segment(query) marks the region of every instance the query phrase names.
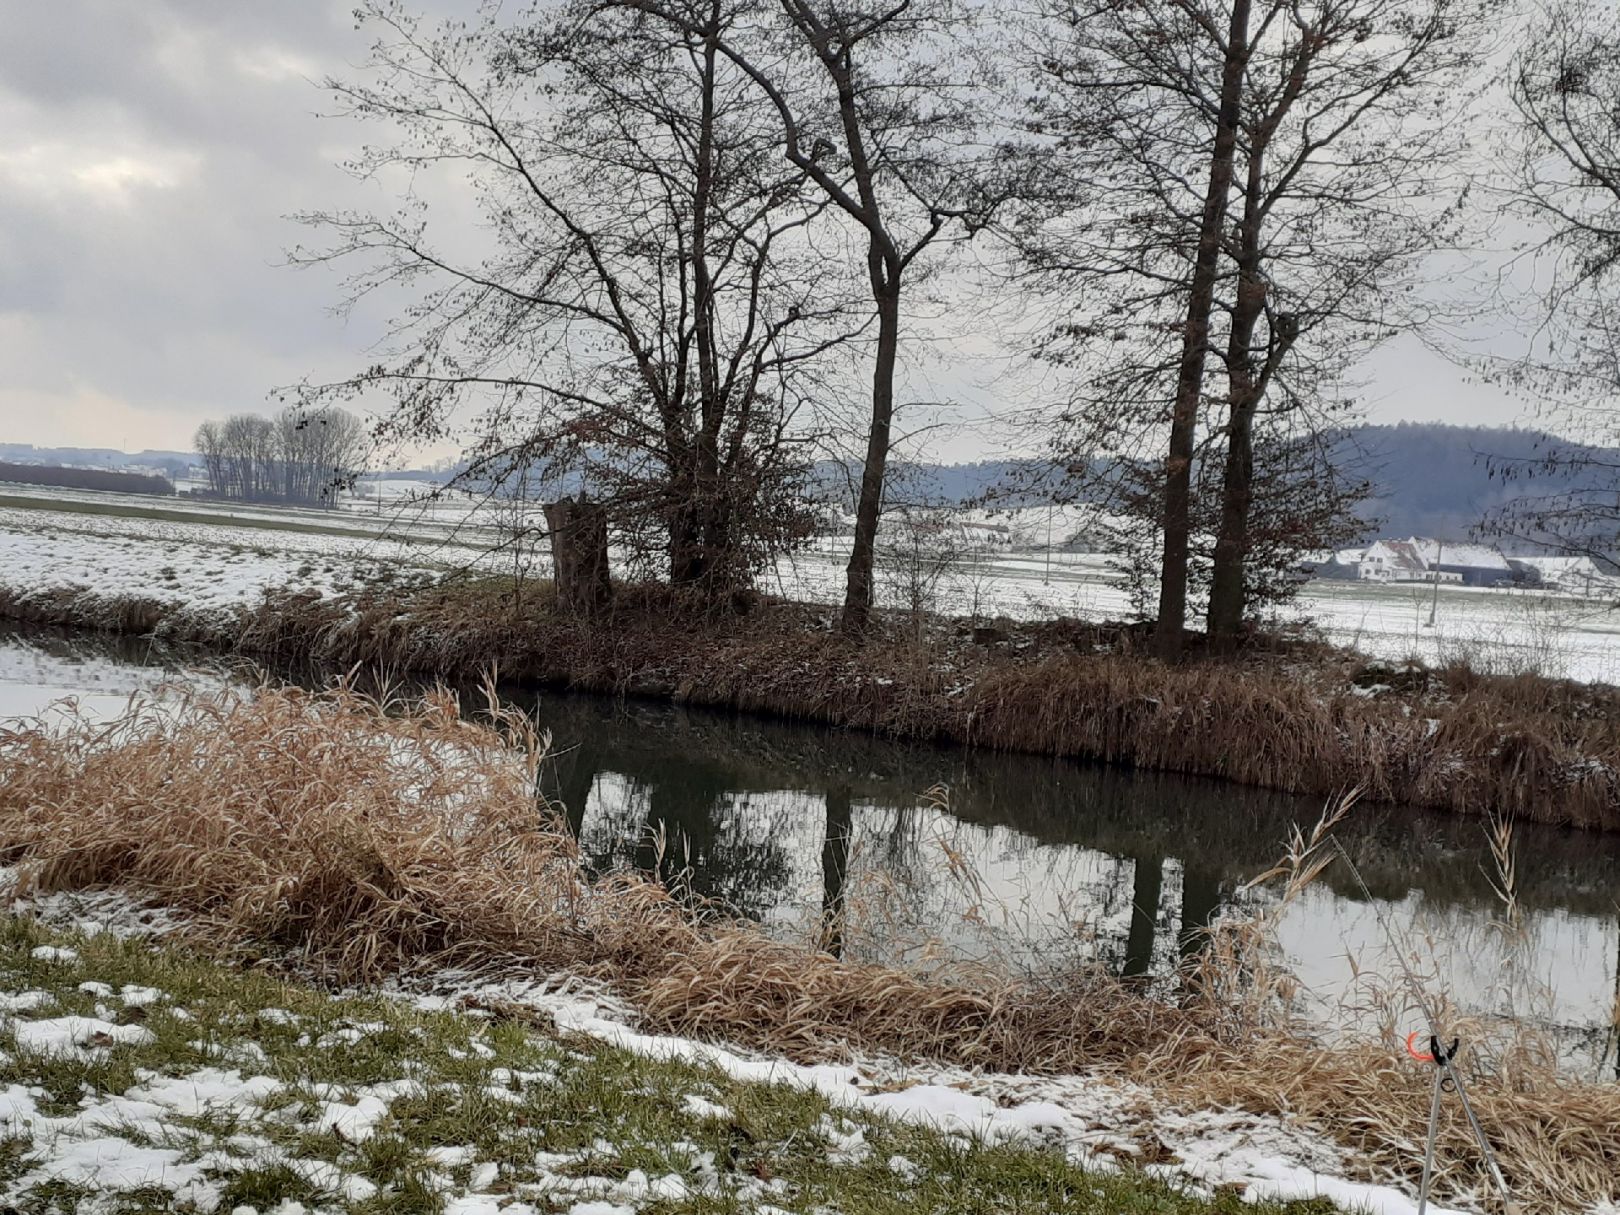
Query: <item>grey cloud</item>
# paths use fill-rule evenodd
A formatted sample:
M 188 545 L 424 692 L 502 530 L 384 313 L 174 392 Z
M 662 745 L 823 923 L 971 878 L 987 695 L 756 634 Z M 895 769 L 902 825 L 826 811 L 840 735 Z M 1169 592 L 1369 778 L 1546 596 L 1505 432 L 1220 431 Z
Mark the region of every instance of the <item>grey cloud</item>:
M 380 330 L 381 304 L 343 325 L 327 313 L 339 294 L 333 274 L 282 268 L 281 252 L 302 234 L 283 217 L 292 212 L 380 198 L 333 167 L 333 154 L 358 140 L 353 127 L 314 117 L 327 100 L 299 74 L 342 73 L 365 55 L 366 36 L 354 30 L 346 0 L 0 0 L 0 315 L 0 438 L 40 442 L 89 441 L 103 424 L 102 442 L 180 447 L 200 419 L 229 409 L 261 407 L 268 389 L 303 377 L 335 375 L 362 362 Z M 1372 417 L 1504 422 L 1522 413 L 1521 402 L 1467 382 L 1463 374 L 1412 343 L 1396 343 L 1365 368 Z M 953 367 L 941 348 L 913 361 L 929 368 L 918 393 L 966 397 L 970 416 L 987 407 L 983 365 Z M 986 448 L 984 439 L 953 432 L 938 455 L 971 459 Z M 1018 391 L 1017 377 L 998 378 L 988 395 Z M 439 0 L 442 11 L 468 13 L 473 4 Z

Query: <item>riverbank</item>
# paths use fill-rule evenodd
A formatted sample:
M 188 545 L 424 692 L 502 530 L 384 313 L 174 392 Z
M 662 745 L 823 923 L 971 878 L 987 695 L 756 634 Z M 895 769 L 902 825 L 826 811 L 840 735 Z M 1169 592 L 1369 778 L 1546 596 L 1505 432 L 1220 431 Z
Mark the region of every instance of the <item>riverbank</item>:
M 1356 787 L 1371 800 L 1602 830 L 1620 830 L 1620 690 L 1526 675 L 1485 676 L 1460 663 L 1442 670 L 1378 663 L 1318 644 L 1280 641 L 1232 660 L 1204 659 L 1169 668 L 1137 652 L 1138 628 L 1062 620 L 977 627 L 944 617 L 886 613 L 866 646 L 856 646 L 837 634 L 832 609 L 759 598 L 724 611 L 704 610 L 656 586 L 624 586 L 611 613 L 590 623 L 554 610 L 543 584 L 530 584 L 521 595 L 504 579 L 461 579 L 426 585 L 370 586 L 338 593 L 268 591 L 251 603 L 199 609 L 174 600 L 64 588 L 29 591 L 0 587 L 0 618 L 164 637 L 223 653 L 467 681 L 494 669 L 519 682 L 757 712 L 901 738 L 1098 760 L 1326 798 Z
M 63 718 L 0 736 L 0 861 L 17 867 L 17 893 L 32 899 L 85 890 L 120 890 L 178 916 L 193 941 L 253 968 L 284 968 L 342 983 L 425 982 L 454 969 L 488 1001 L 503 980 L 531 992 L 537 977 L 564 973 L 607 986 L 640 1025 L 636 1032 L 592 1014 L 583 1020 L 619 1042 L 667 1053 L 671 1037 L 728 1041 L 805 1069 L 885 1056 L 899 1061 L 872 1092 L 916 1091 L 919 1074 L 935 1098 L 1084 1147 L 1128 1104 L 1140 1110 L 1123 1157 L 1167 1166 L 1205 1158 L 1179 1140 L 1195 1129 L 1232 1144 L 1252 1141 L 1260 1118 L 1280 1142 L 1326 1145 L 1338 1177 L 1411 1186 L 1427 1113 L 1427 1073 L 1387 1041 L 1324 1047 L 1284 1019 L 1288 978 L 1268 969 L 1266 941 L 1252 924 L 1223 927 L 1196 973 L 1172 994 L 1086 971 L 1024 982 L 987 974 L 925 975 L 841 961 L 690 907 L 658 885 L 627 873 L 587 879 L 570 836 L 533 797 L 542 744 L 520 717 L 474 726 L 447 700 L 384 707 L 354 696 L 276 690 L 135 707 L 121 720 Z M 1475 1101 L 1524 1210 L 1596 1211 L 1620 1198 L 1620 1088 L 1582 1083 L 1538 1063 L 1533 1034 L 1496 1042 L 1488 1025 L 1466 1026 Z M 1484 1204 L 1485 1181 L 1461 1119 L 1448 1110 L 1442 1137 L 1442 1185 L 1455 1199 Z M 1308 883 L 1322 854 L 1320 838 L 1303 842 L 1283 868 L 1288 884 Z M 1280 1177 L 1309 1181 L 1322 1159 L 1295 1156 Z
M 0 1027 L 9 1050 L 0 1067 L 6 1150 L 0 1161 L 0 1203 L 16 1213 L 136 1211 L 425 1215 L 614 1215 L 696 1208 L 787 1214 L 828 1210 L 874 1215 L 917 1209 L 1025 1211 L 1042 1215 L 1199 1215 L 1243 1209 L 1261 1215 L 1323 1215 L 1325 1202 L 1240 1204 L 1241 1188 L 1196 1187 L 1129 1170 L 1089 1168 L 987 1120 L 980 1138 L 963 1133 L 949 1101 L 917 1102 L 885 1112 L 782 1076 L 744 1080 L 698 1055 L 655 1058 L 584 1033 L 540 1029 L 538 1016 L 495 1015 L 471 1002 L 361 991 L 335 995 L 295 981 L 231 969 L 173 946 L 117 939 L 117 922 L 87 921 L 95 935 L 53 933 L 25 917 L 0 917 Z

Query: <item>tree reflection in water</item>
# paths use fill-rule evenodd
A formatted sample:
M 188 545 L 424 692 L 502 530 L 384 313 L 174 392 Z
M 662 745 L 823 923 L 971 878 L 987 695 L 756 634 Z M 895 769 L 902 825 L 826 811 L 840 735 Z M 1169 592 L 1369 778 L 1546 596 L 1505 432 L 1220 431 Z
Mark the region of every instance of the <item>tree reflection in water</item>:
M 545 791 L 562 802 L 594 868 L 633 867 L 673 881 L 688 867 L 691 892 L 843 956 L 915 964 L 924 940 L 940 945 L 948 959 L 1002 961 L 1027 970 L 1089 957 L 1131 977 L 1165 975 L 1195 955 L 1234 890 L 1275 860 L 1291 827 L 1316 820 L 1317 802 L 1215 783 L 1073 762 L 898 745 L 848 732 L 783 725 L 735 715 L 547 695 L 534 706 L 558 743 Z M 1341 832 L 1379 900 L 1412 905 L 1460 939 L 1496 911 L 1484 838 L 1476 822 L 1367 805 Z M 1577 927 L 1608 961 L 1599 976 L 1580 976 L 1608 1002 L 1620 979 L 1609 972 L 1618 939 L 1612 881 L 1620 840 L 1521 826 L 1518 835 L 1519 897 L 1530 916 Z M 1306 911 L 1326 933 L 1353 918 L 1362 898 L 1349 877 L 1328 871 Z M 1608 1018 L 1583 1010 L 1565 1025 L 1584 1025 L 1594 1058 Z M 1344 949 L 1324 935 L 1307 943 L 1322 958 L 1342 957 Z M 948 811 L 928 804 L 925 793 L 938 785 L 949 789 Z

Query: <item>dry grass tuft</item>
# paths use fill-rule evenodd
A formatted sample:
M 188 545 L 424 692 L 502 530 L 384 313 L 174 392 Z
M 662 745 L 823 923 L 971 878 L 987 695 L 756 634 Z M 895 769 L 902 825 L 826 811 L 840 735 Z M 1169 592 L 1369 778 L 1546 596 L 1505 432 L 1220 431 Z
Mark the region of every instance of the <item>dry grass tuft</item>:
M 20 865 L 24 888 L 47 890 L 127 885 L 181 909 L 224 937 L 302 950 L 335 976 L 359 977 L 393 971 L 421 958 L 487 959 L 490 955 L 531 953 L 537 941 L 565 935 L 566 906 L 578 893 L 570 842 L 530 793 L 538 755 L 509 750 L 500 734 L 462 721 L 453 697 L 431 696 L 404 713 L 346 692 L 319 697 L 291 689 L 133 704 L 129 714 L 107 724 L 72 715 L 65 724 L 0 732 L 0 862 Z
M 1167 1075 L 1164 1087 L 1177 1098 L 1200 1105 L 1286 1112 L 1335 1136 L 1414 1188 L 1421 1162 L 1432 1076 L 1385 1043 L 1317 1051 L 1262 1041 L 1251 1050 L 1181 1057 L 1179 1070 Z M 1620 1091 L 1613 1085 L 1585 1085 L 1545 1076 L 1530 1086 L 1508 1084 L 1487 1071 L 1471 1076 L 1469 1092 L 1511 1189 L 1524 1210 L 1548 1214 L 1587 1211 L 1620 1197 Z M 1484 1211 L 1501 1209 L 1457 1100 L 1444 1103 L 1436 1159 L 1436 1191 L 1453 1204 L 1463 1200 Z
M 1200 1108 L 1229 1106 L 1296 1117 L 1357 1148 L 1387 1177 L 1416 1177 L 1431 1076 L 1386 1044 L 1324 1049 L 1271 1014 L 1288 999 L 1287 976 L 1266 961 L 1263 925 L 1217 929 L 1205 967 L 1177 1004 L 1092 973 L 1059 984 L 945 983 L 891 969 L 844 963 L 692 912 L 658 885 L 624 873 L 585 883 L 573 843 L 535 791 L 544 740 L 522 717 L 498 713 L 489 725 L 467 723 L 446 693 L 410 705 L 380 703 L 342 689 L 321 695 L 279 690 L 133 704 L 124 718 L 102 723 L 80 718 L 0 732 L 0 861 L 17 866 L 23 892 L 121 886 L 187 912 L 203 938 L 242 957 L 293 961 L 338 980 L 362 980 L 447 965 L 480 969 L 569 969 L 610 979 L 655 1029 L 734 1040 L 801 1059 L 835 1057 L 853 1048 L 1013 1072 L 1061 1074 L 1105 1067 Z M 1579 1084 L 1548 1069 L 1495 1070 L 1473 1059 L 1472 1090 L 1508 1177 L 1528 1211 L 1552 1213 L 1620 1199 L 1620 1087 Z M 1453 1197 L 1483 1192 L 1483 1179 L 1464 1127 L 1450 1110 L 1444 1125 L 1441 1183 Z M 1320 872 L 1334 817 L 1295 839 L 1276 874 L 1288 900 Z
M 23 892 L 122 886 L 188 912 L 198 927 L 219 941 L 289 952 L 338 981 L 367 980 L 424 967 L 521 965 L 597 972 L 627 987 L 651 1022 L 667 1029 L 737 1037 L 804 1058 L 834 1042 L 1018 1069 L 1052 1070 L 1123 1060 L 1166 1027 L 1191 1028 L 1184 1014 L 1135 1000 L 1105 981 L 1042 992 L 1012 984 L 983 990 L 942 986 L 903 972 L 847 965 L 736 925 L 697 917 L 656 883 L 622 873 L 585 885 L 574 841 L 536 792 L 544 740 L 521 715 L 498 712 L 489 728 L 464 721 L 454 697 L 442 692 L 411 705 L 384 704 L 343 688 L 328 694 L 266 689 L 133 705 L 129 715 L 108 724 L 70 715 L 66 724 L 0 732 L 0 863 L 17 865 Z

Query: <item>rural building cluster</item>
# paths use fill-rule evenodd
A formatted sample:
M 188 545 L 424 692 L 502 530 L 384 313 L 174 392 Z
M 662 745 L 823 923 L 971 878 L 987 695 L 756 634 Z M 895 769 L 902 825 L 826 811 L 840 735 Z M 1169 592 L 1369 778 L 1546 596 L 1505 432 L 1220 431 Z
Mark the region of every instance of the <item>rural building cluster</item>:
M 1340 550 L 1314 568 L 1316 577 L 1377 583 L 1434 583 L 1487 588 L 1518 586 L 1549 589 L 1586 595 L 1612 592 L 1616 583 L 1590 556 L 1509 556 L 1493 545 L 1413 537 L 1405 539 L 1381 539 L 1366 547 Z

